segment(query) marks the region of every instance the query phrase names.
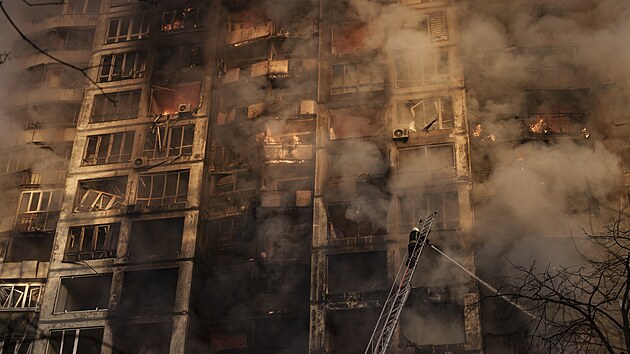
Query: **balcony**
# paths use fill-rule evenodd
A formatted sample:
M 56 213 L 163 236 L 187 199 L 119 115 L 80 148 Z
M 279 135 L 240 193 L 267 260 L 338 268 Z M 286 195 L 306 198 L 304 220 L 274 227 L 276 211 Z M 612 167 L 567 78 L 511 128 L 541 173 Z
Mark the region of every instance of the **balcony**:
M 212 197 L 209 209 L 209 218 L 220 218 L 230 216 L 241 215 L 247 213 L 255 203 L 258 195 L 256 190 L 246 190 L 248 191 L 243 191 L 228 193 Z
M 98 24 L 99 14 L 64 14 L 66 15 L 57 14 L 49 17 L 35 19 L 23 25 L 23 32 L 27 34 L 44 31 L 59 27 L 94 27 Z
M 49 232 L 55 230 L 59 218 L 60 212 L 58 211 L 47 211 L 45 212 L 36 212 L 17 214 L 16 221 L 14 227 L 14 231 L 19 233 L 38 232 Z
M 228 45 L 241 45 L 247 42 L 252 40 L 271 36 L 274 31 L 274 26 L 272 21 L 246 28 L 243 28 L 229 32 L 226 35 L 225 43 Z
M 58 59 L 70 63 L 88 63 L 91 58 L 91 49 L 61 49 L 57 50 L 48 50 L 47 52 Z M 22 63 L 24 67 L 30 67 L 41 64 L 56 63 L 56 61 L 41 53 L 37 52 L 33 52 L 33 54 L 29 55 L 28 54 L 21 58 Z
M 264 160 L 270 163 L 298 163 L 307 160 L 311 160 L 313 157 L 313 145 L 297 143 L 293 144 L 277 143 L 269 143 L 264 145 Z
M 41 87 L 23 92 L 15 93 L 11 96 L 11 103 L 15 106 L 23 106 L 35 103 L 48 102 L 57 102 L 61 103 L 76 102 L 81 102 L 83 98 L 84 88 L 53 88 Z

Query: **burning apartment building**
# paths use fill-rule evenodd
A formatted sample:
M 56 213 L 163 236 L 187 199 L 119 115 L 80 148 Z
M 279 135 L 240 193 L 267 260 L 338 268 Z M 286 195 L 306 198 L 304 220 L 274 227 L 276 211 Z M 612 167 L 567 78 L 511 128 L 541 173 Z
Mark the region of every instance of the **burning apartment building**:
M 609 58 L 627 23 L 628 6 L 615 2 L 474 2 L 439 0 L 65 0 L 63 4 L 30 7 L 18 16 L 20 5 L 7 6 L 33 45 L 17 38 L 1 71 L 11 68 L 3 102 L 5 124 L 0 165 L 3 190 L 0 279 L 1 353 L 364 353 L 397 269 L 406 256 L 408 232 L 426 212 L 438 211 L 430 241 L 474 272 L 490 279 L 504 275 L 504 259 L 527 261 L 562 248 L 547 246 L 583 229 L 596 230 L 609 211 L 628 206 L 625 172 L 630 171 L 630 148 L 622 143 L 627 135 L 625 51 Z M 526 320 L 499 299 L 485 299 L 477 283 L 439 254 L 427 250 L 420 261 L 411 292 L 390 345 L 390 353 L 528 353 Z

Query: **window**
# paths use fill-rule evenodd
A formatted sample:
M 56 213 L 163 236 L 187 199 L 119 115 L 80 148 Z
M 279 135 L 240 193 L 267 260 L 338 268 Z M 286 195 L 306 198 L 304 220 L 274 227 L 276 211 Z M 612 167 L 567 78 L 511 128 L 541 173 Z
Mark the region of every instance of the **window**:
M 384 200 L 356 200 L 356 201 L 344 203 L 332 203 L 328 205 L 329 221 L 330 231 L 329 238 L 343 238 L 382 235 L 387 235 L 387 225 L 386 225 L 388 205 L 388 201 Z
M 112 7 L 122 5 L 134 3 L 138 2 L 138 0 L 112 0 Z
M 183 9 L 163 12 L 162 21 L 162 32 L 168 32 L 166 33 L 192 30 L 204 27 L 205 13 L 205 9 L 197 7 L 188 7 Z
M 134 260 L 161 257 L 175 258 L 179 256 L 180 252 L 184 229 L 184 218 L 170 218 L 168 219 L 163 219 L 133 222 L 131 228 L 129 239 L 129 251 L 128 249 L 129 258 Z
M 15 235 L 11 236 L 6 255 L 5 262 L 14 263 L 27 261 L 50 262 L 51 252 L 53 247 L 54 233 L 50 233 L 34 233 Z M 34 268 L 32 272 L 36 272 Z M 32 277 L 36 277 L 34 273 Z
M 199 45 L 182 45 L 182 46 L 159 48 L 158 51 L 158 56 L 155 67 L 156 72 L 161 73 L 171 73 L 189 68 L 192 68 L 203 64 L 203 48 Z
M 399 102 L 397 104 L 397 110 L 396 123 L 400 126 L 410 126 L 417 130 L 425 129 L 427 130 L 446 129 L 450 129 L 454 127 L 454 115 L 451 98 L 449 97 L 441 97 L 439 98 L 432 98 L 420 100 L 414 100 Z
M 134 131 L 121 133 L 87 136 L 86 150 L 82 164 L 84 165 L 96 165 L 114 163 L 128 162 L 131 160 L 131 156 L 133 145 Z
M 455 163 L 454 148 L 453 144 L 446 144 L 444 145 L 435 145 L 411 148 L 409 149 L 400 149 L 399 152 L 398 163 L 399 173 L 418 173 L 445 170 L 450 170 L 455 168 Z
M 191 113 L 199 107 L 200 104 L 201 82 L 195 82 L 166 87 L 153 87 L 151 94 L 151 114 L 156 115 L 164 115 L 180 113 Z
M 152 207 L 157 206 L 167 206 L 171 208 L 180 208 L 185 206 L 187 199 L 189 175 L 189 170 L 182 171 L 173 171 L 161 173 L 139 175 L 139 177 L 136 201 L 140 205 Z
M 260 181 L 259 171 L 253 170 L 247 170 L 245 171 L 241 171 L 229 173 L 218 173 L 213 175 L 213 194 L 221 194 L 258 188 Z
M 426 346 L 435 345 L 442 345 L 449 344 L 448 348 L 454 352 L 460 352 L 454 344 L 465 343 L 465 332 L 464 319 L 465 311 L 464 306 L 455 302 L 439 302 L 427 301 L 427 293 L 421 288 L 412 290 L 401 313 L 400 322 L 401 324 L 400 329 L 402 337 L 418 345 Z M 421 328 L 430 328 L 435 330 L 435 333 L 428 334 L 426 330 L 421 330 Z M 499 351 L 505 354 L 506 351 Z
M 145 141 L 142 155 L 150 159 L 169 157 L 188 156 L 192 154 L 194 135 L 194 124 L 171 127 L 167 125 L 157 126 L 152 129 L 145 130 Z
M 449 56 L 448 52 L 435 52 L 431 53 L 412 57 L 403 53 L 395 61 L 395 72 L 396 76 L 395 83 L 397 88 L 401 88 L 419 86 L 433 84 L 445 81 L 449 73 Z
M 399 221 L 400 231 L 405 232 L 416 226 L 418 219 L 424 219 L 428 212 L 439 210 L 433 225 L 438 229 L 455 229 L 459 227 L 459 210 L 458 193 L 454 191 L 453 192 L 435 193 L 431 193 L 420 195 L 407 195 L 399 197 Z
M 83 29 L 77 28 L 58 28 L 34 37 L 33 40 L 42 50 L 78 50 L 91 48 L 93 42 L 95 30 L 92 28 Z
M 328 294 L 354 292 L 377 291 L 384 289 L 387 281 L 387 255 L 386 251 L 373 251 L 371 252 L 351 253 L 337 254 L 329 255 L 327 268 L 328 282 Z
M 327 353 L 336 353 L 340 354 L 355 353 L 360 353 L 365 351 L 365 343 L 368 343 L 371 337 L 380 314 L 380 309 L 373 307 L 362 307 L 364 308 L 341 309 L 327 309 L 325 314 L 326 318 L 326 339 Z
M 331 140 L 346 138 L 372 136 L 379 135 L 382 131 L 384 118 L 382 109 L 376 106 L 356 106 L 354 107 L 349 107 L 330 109 L 330 121 L 329 132 Z
M 98 80 L 100 82 L 106 82 L 127 79 L 140 78 L 144 76 L 146 63 L 146 57 L 147 55 L 145 51 L 140 51 L 136 52 L 132 52 L 120 53 L 103 56 L 101 59 L 101 68 Z
M 172 329 L 172 322 L 158 322 L 156 323 L 132 324 L 120 324 L 112 326 L 113 342 L 113 354 L 141 353 L 162 354 L 169 354 Z
M 366 23 L 358 22 L 351 22 L 347 23 L 334 24 L 332 30 L 332 54 L 346 54 L 366 49 L 370 49 L 366 40 L 369 35 L 369 28 Z
M 145 16 L 140 16 L 110 19 L 108 25 L 107 36 L 105 42 L 106 44 L 122 42 L 147 38 L 149 31 L 149 21 L 145 19 Z
M 38 308 L 41 301 L 41 296 L 44 285 L 41 283 L 0 283 L 0 310 L 11 309 L 15 309 Z
M 120 224 L 103 224 L 99 225 L 93 225 L 72 227 L 71 226 L 64 256 L 64 261 L 69 262 L 74 262 L 84 260 L 98 259 L 115 257 Z
M 131 271 L 125 272 L 121 295 L 120 308 L 131 313 L 153 313 L 157 311 L 170 311 L 175 304 L 175 300 L 177 291 L 178 272 L 178 268 L 170 268 L 166 269 L 160 269 L 137 271 Z
M 133 91 L 127 91 L 96 95 L 94 98 L 93 107 L 93 111 L 90 119 L 90 123 L 105 122 L 114 121 L 137 118 L 139 107 L 141 90 L 135 90 Z
M 59 216 L 59 212 L 61 208 L 62 196 L 63 190 L 38 190 L 34 191 L 25 191 L 21 193 L 20 202 L 14 230 L 18 232 L 47 231 L 51 231 L 55 229 Z
M 82 311 L 93 311 L 107 309 L 109 304 L 110 291 L 112 280 L 112 274 L 100 274 L 98 275 L 61 278 L 60 285 L 55 306 L 55 313 Z
M 94 180 L 87 180 L 79 181 L 79 186 L 77 194 L 77 200 L 75 204 L 74 212 L 86 212 L 111 210 L 123 207 L 124 197 L 126 192 L 127 176 L 123 177 L 117 177 Z
M 363 63 L 340 64 L 332 66 L 332 74 L 331 95 L 381 90 L 384 90 L 384 69 L 383 64 L 371 62 L 361 62 Z
M 448 31 L 448 23 L 447 18 L 445 12 L 436 12 L 428 15 L 423 18 L 415 29 L 419 31 L 425 32 L 430 36 L 431 41 L 436 42 L 447 41 L 449 40 Z
M 99 354 L 101 350 L 103 333 L 104 329 L 100 326 L 95 328 L 87 328 L 75 329 L 57 330 L 51 331 L 50 336 L 48 354 Z
M 101 0 L 67 0 L 66 3 L 65 14 L 99 14 Z
M 210 222 L 209 227 L 215 240 L 216 248 L 223 248 L 235 246 L 244 242 L 252 240 L 255 232 L 255 230 L 251 229 L 250 225 L 252 225 L 251 220 L 248 219 L 248 216 L 238 216 L 240 217 L 224 218 Z

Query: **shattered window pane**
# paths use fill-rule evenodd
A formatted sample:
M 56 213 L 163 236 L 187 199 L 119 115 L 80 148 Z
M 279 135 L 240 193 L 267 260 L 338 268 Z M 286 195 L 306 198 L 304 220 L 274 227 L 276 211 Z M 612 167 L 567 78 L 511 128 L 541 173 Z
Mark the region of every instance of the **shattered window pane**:
M 454 127 L 454 114 L 452 105 L 452 101 L 450 97 L 441 97 L 439 98 L 432 98 L 420 100 L 415 100 L 405 101 L 397 103 L 396 122 L 398 126 L 406 126 L 415 131 L 425 130 L 425 131 L 441 129 L 450 129 Z
M 447 144 L 443 145 L 436 145 L 419 147 L 399 150 L 399 154 L 398 163 L 399 173 L 419 173 L 454 169 L 455 165 L 454 147 L 453 144 Z
M 78 199 L 75 205 L 74 212 L 80 212 L 101 211 L 121 208 L 123 205 L 126 189 L 127 177 L 116 177 L 97 180 L 89 180 L 79 181 L 79 189 L 77 195 Z
M 71 262 L 84 260 L 110 258 L 115 257 L 120 224 L 103 224 L 99 225 L 95 225 L 71 227 L 69 233 L 66 249 L 63 260 Z
M 135 52 L 130 52 L 107 55 L 101 58 L 101 69 L 98 78 L 98 82 L 105 82 L 144 77 L 146 65 L 147 52 L 143 51 L 139 51 Z
M 40 306 L 42 291 L 45 285 L 41 283 L 0 283 L 0 307 L 3 309 L 30 308 L 36 308 Z
M 412 194 L 399 197 L 399 224 L 401 232 L 409 230 L 416 225 L 418 219 L 425 217 L 429 211 L 439 211 L 434 224 L 437 229 L 454 229 L 459 227 L 459 205 L 457 192 L 453 192 L 418 194 Z
M 139 90 L 132 91 L 128 91 L 108 93 L 107 95 L 103 94 L 96 95 L 94 98 L 92 114 L 90 118 L 90 123 L 105 122 L 132 119 L 137 118 L 138 114 L 141 91 Z
M 146 206 L 151 207 L 163 206 L 171 208 L 180 208 L 185 206 L 187 199 L 188 189 L 189 173 L 188 169 L 183 171 L 173 171 L 162 173 L 139 175 L 138 188 L 136 203 Z
M 87 138 L 85 156 L 84 154 L 83 165 L 96 165 L 112 163 L 130 162 L 134 138 L 134 132 L 125 132 L 123 133 L 109 134 L 89 136 Z
M 167 128 L 167 126 L 156 127 L 145 131 L 145 142 L 143 151 L 143 155 L 150 159 L 169 157 L 186 156 L 192 155 L 193 142 L 194 138 L 194 124 Z

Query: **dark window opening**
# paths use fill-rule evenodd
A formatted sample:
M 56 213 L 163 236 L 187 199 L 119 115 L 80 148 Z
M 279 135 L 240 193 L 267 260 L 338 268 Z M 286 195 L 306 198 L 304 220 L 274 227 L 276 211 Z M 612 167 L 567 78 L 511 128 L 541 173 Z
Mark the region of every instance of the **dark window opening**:
M 230 271 L 220 272 L 216 272 L 212 278 L 205 283 L 204 296 L 199 300 L 203 302 L 200 305 L 207 309 L 208 315 L 214 318 L 246 313 L 251 313 L 253 304 L 252 299 L 254 294 L 253 289 L 253 277 L 252 270 L 248 268 Z
M 308 334 L 309 324 L 308 317 L 301 319 L 269 319 L 255 320 L 254 323 L 253 339 L 254 345 L 257 350 L 269 349 L 294 349 L 301 348 L 306 353 L 308 346 Z
M 199 45 L 184 45 L 180 46 L 162 48 L 158 49 L 158 55 L 155 67 L 156 73 L 160 74 L 177 72 L 178 71 L 182 71 L 199 66 L 203 64 L 203 48 Z
M 50 261 L 53 244 L 54 236 L 53 234 L 35 234 L 33 235 L 21 235 L 11 237 L 9 244 L 5 261 L 8 262 L 14 262 L 33 261 L 46 262 Z
M 112 274 L 101 274 L 96 276 L 85 276 L 79 277 L 61 278 L 60 284 L 55 307 L 55 312 L 92 311 L 107 309 L 109 304 L 110 292 L 112 278 Z
M 144 206 L 155 207 L 181 208 L 185 206 L 187 201 L 188 185 L 190 172 L 187 170 L 182 171 L 172 171 L 161 173 L 139 175 L 137 195 L 136 199 L 136 203 Z
M 135 90 L 133 91 L 128 91 L 108 93 L 107 95 L 101 94 L 94 96 L 92 112 L 90 119 L 90 123 L 107 122 L 137 118 L 139 109 L 141 90 Z
M 55 330 L 50 332 L 49 349 L 49 354 L 99 354 L 101 351 L 102 341 L 104 329 L 101 326 L 96 328 L 83 328 L 77 329 Z
M 356 200 L 351 202 L 341 203 L 332 203 L 328 205 L 330 231 L 329 238 L 344 238 L 368 236 L 383 235 L 387 235 L 387 225 L 386 225 L 388 206 L 388 200 L 372 199 L 370 200 Z
M 171 322 L 164 322 L 160 323 L 135 324 L 119 325 L 112 326 L 113 338 L 113 354 L 151 353 L 152 354 L 168 354 L 170 351 L 170 344 L 173 326 Z
M 387 278 L 387 255 L 385 251 L 374 251 L 372 252 L 337 254 L 328 256 L 328 293 L 342 293 L 353 292 L 376 291 L 384 289 Z
M 96 165 L 114 163 L 128 162 L 131 160 L 134 138 L 134 132 L 123 132 L 125 133 L 106 134 L 89 136 L 87 137 L 86 148 L 83 161 L 83 165 Z
M 151 94 L 151 114 L 156 116 L 180 113 L 194 113 L 200 104 L 201 83 L 198 82 L 171 86 L 167 88 L 161 87 L 153 87 Z
M 178 257 L 180 253 L 184 227 L 184 218 L 174 218 L 170 219 L 164 219 L 133 222 L 131 227 L 129 245 L 129 258 L 134 260 L 137 259 L 143 259 L 157 257 L 169 257 L 171 258 Z
M 109 224 L 95 225 L 71 227 L 69 233 L 66 249 L 64 256 L 64 261 L 71 262 L 94 259 L 112 258 L 116 256 L 116 250 L 120 224 Z
M 465 343 L 464 314 L 464 309 L 462 305 L 452 302 L 432 302 L 420 291 L 413 290 L 410 295 L 401 313 L 400 322 L 401 334 L 409 340 L 419 345 L 432 345 Z
M 127 176 L 122 177 L 117 177 L 94 180 L 87 180 L 79 181 L 79 186 L 77 196 L 75 203 L 74 212 L 81 212 L 102 211 L 115 209 L 123 207 L 124 198 L 126 193 Z
M 342 353 L 346 354 L 363 352 L 372 334 L 381 309 L 379 308 L 360 308 L 362 309 L 342 310 L 328 310 L 326 314 L 326 327 L 327 353 Z
M 137 314 L 152 313 L 172 310 L 175 303 L 177 288 L 178 272 L 178 268 L 171 268 L 169 269 L 163 269 L 125 272 L 120 305 L 121 313 L 128 314 Z
M 353 107 L 348 107 L 333 109 L 330 110 L 330 122 L 329 131 L 331 140 L 356 137 L 363 137 L 379 135 L 383 129 L 384 114 L 382 109 L 375 106 L 357 106 Z
M 221 194 L 242 191 L 255 189 L 259 187 L 260 181 L 259 170 L 247 170 L 245 171 L 241 171 L 230 173 L 213 174 L 213 194 Z

